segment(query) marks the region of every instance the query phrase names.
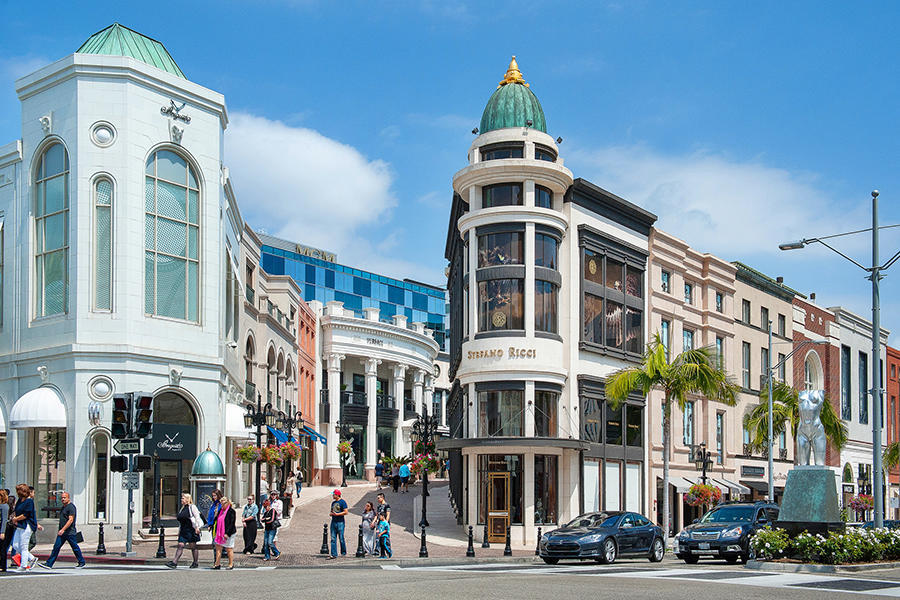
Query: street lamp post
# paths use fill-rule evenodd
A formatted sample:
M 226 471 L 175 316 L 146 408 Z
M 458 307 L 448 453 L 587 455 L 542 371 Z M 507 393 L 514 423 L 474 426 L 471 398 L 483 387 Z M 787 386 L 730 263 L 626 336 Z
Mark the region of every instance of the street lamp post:
M 705 486 L 707 482 L 707 471 L 712 465 L 711 452 L 705 448 L 707 443 L 703 442 L 694 447 L 694 452 L 693 461 L 695 464 L 697 469 L 702 471 L 702 482 Z
M 427 454 L 433 448 L 434 442 L 434 435 L 439 424 L 438 418 L 433 415 L 421 414 L 412 425 L 412 433 L 416 441 L 421 442 L 422 446 L 423 454 Z M 428 476 L 427 469 L 423 469 L 422 504 L 421 518 L 418 526 L 421 528 L 430 526 L 427 520 L 426 503 L 426 499 L 428 495 Z
M 256 427 L 256 443 L 259 448 L 262 444 L 262 425 L 274 426 L 276 422 L 276 414 L 273 412 L 271 403 L 267 403 L 264 407 L 261 400 L 261 393 L 257 391 L 257 402 L 255 407 L 253 404 L 247 404 L 247 411 L 244 416 L 244 423 L 247 428 L 254 426 Z M 260 477 L 261 461 L 257 461 L 255 489 L 255 496 L 258 508 L 263 504 L 260 496 L 261 486 Z
M 878 226 L 878 190 L 873 190 L 871 194 L 872 198 L 872 228 L 814 238 L 805 239 L 778 245 L 781 250 L 800 249 L 811 243 L 819 243 L 848 260 L 868 273 L 868 278 L 872 283 L 872 375 L 873 385 L 871 391 L 873 408 L 872 447 L 873 459 L 873 488 L 876 492 L 874 496 L 875 527 L 882 527 L 884 517 L 883 496 L 881 492 L 883 486 L 881 428 L 882 408 L 881 404 L 882 400 L 880 358 L 880 281 L 883 277 L 882 272 L 891 267 L 900 257 L 900 252 L 895 253 L 885 264 L 880 264 L 879 247 L 879 229 L 884 228 L 900 227 L 900 225 Z M 859 233 L 872 231 L 872 258 L 871 267 L 867 267 L 822 240 Z
M 297 411 L 293 417 L 290 413 L 279 411 L 276 421 L 276 428 L 287 433 L 289 441 L 292 436 L 292 432 L 294 428 L 298 428 L 302 426 L 302 411 Z M 282 490 L 284 490 L 287 474 L 287 462 L 282 463 Z
M 349 424 L 341 420 L 339 420 L 335 425 L 335 430 L 338 435 L 338 443 L 345 439 L 347 435 L 349 427 L 348 426 Z M 341 454 L 342 482 L 340 487 L 347 487 L 346 478 L 346 471 L 347 467 L 346 462 L 346 455 Z

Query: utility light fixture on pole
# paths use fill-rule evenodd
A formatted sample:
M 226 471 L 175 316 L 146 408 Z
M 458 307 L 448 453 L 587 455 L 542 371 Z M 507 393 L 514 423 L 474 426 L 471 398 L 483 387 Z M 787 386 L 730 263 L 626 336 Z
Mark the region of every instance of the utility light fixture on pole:
M 891 267 L 900 257 L 900 250 L 881 266 L 879 263 L 879 229 L 900 227 L 900 224 L 878 227 L 878 190 L 873 190 L 871 194 L 872 198 L 872 228 L 784 243 L 779 245 L 780 250 L 790 250 L 801 249 L 812 243 L 819 243 L 841 256 L 868 273 L 868 278 L 872 283 L 872 375 L 873 385 L 871 391 L 873 407 L 873 427 L 872 431 L 873 447 L 873 487 L 875 522 L 875 527 L 883 527 L 884 513 L 884 494 L 883 483 L 881 430 L 882 410 L 882 377 L 880 365 L 880 332 L 880 297 L 879 282 L 883 277 L 882 272 Z M 872 231 L 872 258 L 871 267 L 867 267 L 833 247 L 823 240 L 865 232 Z

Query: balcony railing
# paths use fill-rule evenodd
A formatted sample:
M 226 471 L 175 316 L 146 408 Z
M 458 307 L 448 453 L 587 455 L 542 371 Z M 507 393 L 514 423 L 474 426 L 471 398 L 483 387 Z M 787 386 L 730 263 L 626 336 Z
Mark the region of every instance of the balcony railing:
M 256 401 L 257 395 L 256 388 L 255 384 L 249 381 L 245 381 L 245 397 L 247 401 L 254 402 Z
M 376 404 L 378 408 L 395 408 L 394 398 L 392 395 L 380 394 L 376 394 Z
M 245 287 L 245 296 L 247 301 L 251 304 L 255 304 L 255 291 L 248 283 Z
M 411 398 L 408 397 L 404 399 L 404 419 L 416 418 L 419 414 L 416 412 L 415 401 Z
M 366 394 L 363 392 L 341 391 L 341 405 L 346 405 L 367 406 L 366 398 Z

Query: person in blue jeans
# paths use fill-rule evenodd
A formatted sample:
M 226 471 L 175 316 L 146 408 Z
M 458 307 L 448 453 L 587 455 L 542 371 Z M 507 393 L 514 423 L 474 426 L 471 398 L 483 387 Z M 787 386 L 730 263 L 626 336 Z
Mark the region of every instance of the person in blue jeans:
M 349 511 L 347 502 L 342 499 L 340 490 L 334 490 L 332 496 L 333 500 L 330 511 L 331 521 L 330 531 L 331 537 L 331 552 L 328 558 L 334 560 L 337 556 L 337 541 L 340 540 L 341 556 L 346 556 L 346 545 L 344 536 L 345 518 Z
M 401 493 L 408 493 L 409 491 L 408 485 L 411 472 L 408 464 L 405 463 L 400 466 L 399 472 L 401 487 Z
M 274 542 L 277 529 L 279 525 L 275 509 L 271 504 L 269 498 L 263 501 L 262 518 L 262 522 L 264 525 L 264 539 L 263 546 L 264 560 L 267 561 L 274 555 L 274 559 L 277 561 L 281 554 Z
M 86 564 L 84 558 L 77 542 L 77 532 L 75 524 L 77 514 L 75 505 L 71 501 L 69 492 L 62 492 L 61 499 L 63 506 L 60 511 L 59 520 L 59 529 L 50 556 L 41 566 L 52 569 L 64 542 L 68 542 L 74 554 L 77 561 L 76 568 L 83 568 Z
M 378 522 L 376 535 L 378 539 L 377 547 L 380 551 L 380 558 L 392 558 L 392 551 L 390 541 L 390 523 L 385 520 L 379 520 Z

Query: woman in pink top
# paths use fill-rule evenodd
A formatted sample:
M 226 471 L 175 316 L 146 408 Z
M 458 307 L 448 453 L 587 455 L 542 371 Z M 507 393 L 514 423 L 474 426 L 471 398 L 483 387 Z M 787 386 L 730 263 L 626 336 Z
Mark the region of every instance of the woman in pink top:
M 228 560 L 228 570 L 233 569 L 233 551 L 236 534 L 236 513 L 228 498 L 222 497 L 220 501 L 221 505 L 215 516 L 215 560 L 213 568 L 217 570 L 221 568 L 220 561 L 223 547 L 226 549 Z

